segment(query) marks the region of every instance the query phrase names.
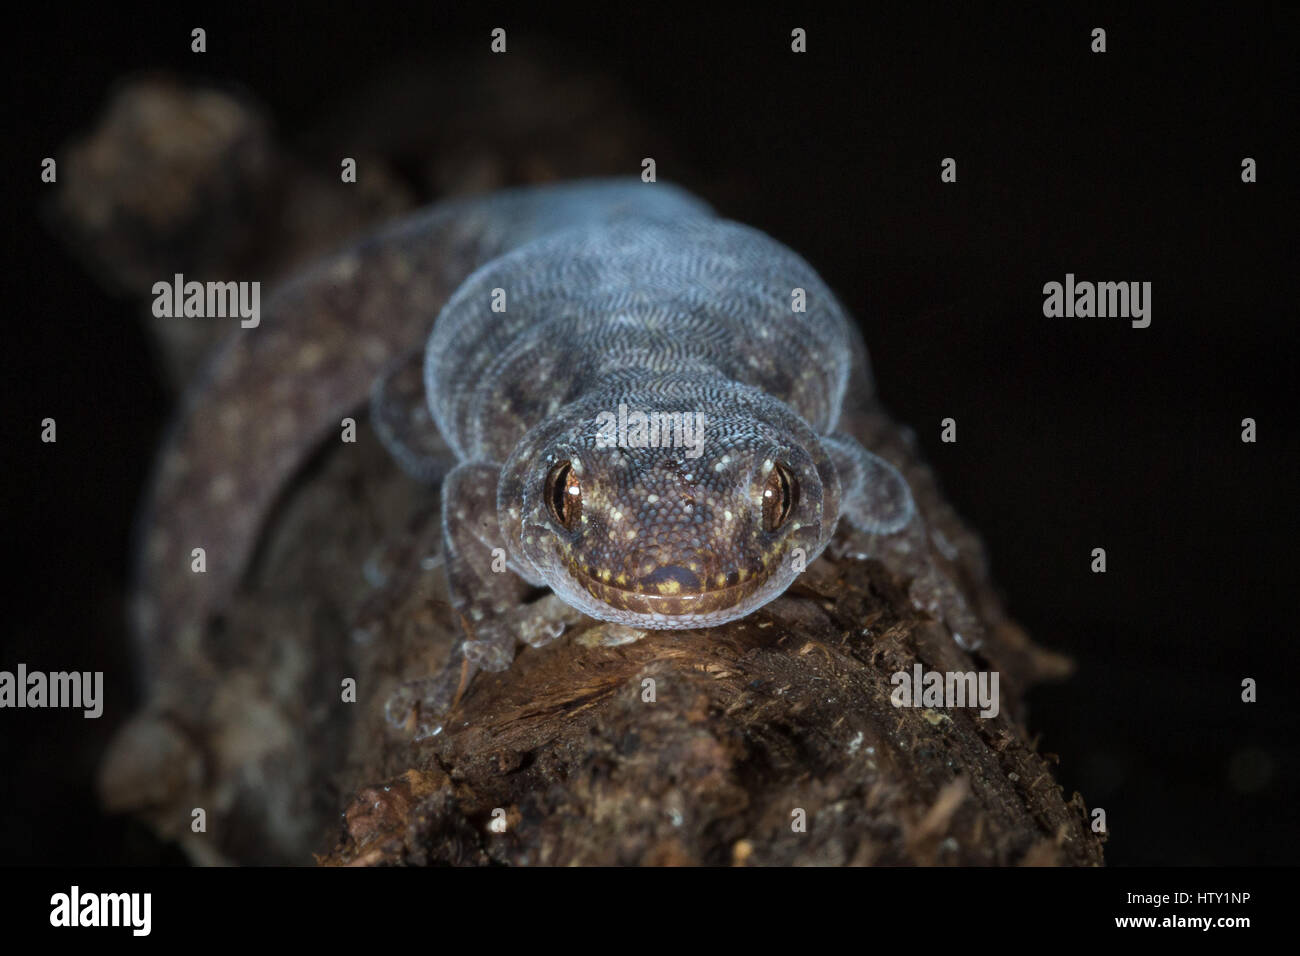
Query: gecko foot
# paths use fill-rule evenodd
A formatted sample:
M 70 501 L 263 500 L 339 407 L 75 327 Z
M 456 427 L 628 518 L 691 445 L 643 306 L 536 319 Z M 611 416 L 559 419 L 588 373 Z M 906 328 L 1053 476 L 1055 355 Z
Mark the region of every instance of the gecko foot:
M 929 532 L 925 521 L 918 511 L 903 533 L 880 539 L 880 557 L 892 571 L 911 578 L 909 593 L 913 605 L 946 625 L 958 646 L 968 652 L 979 651 L 985 636 L 983 624 L 964 596 L 956 580 L 942 568 L 931 550 L 932 544 L 948 562 L 955 560 L 956 554 L 943 538 L 937 541 Z M 950 550 L 944 554 L 944 545 Z
M 458 646 L 457 651 L 437 675 L 403 682 L 385 704 L 385 718 L 390 725 L 411 734 L 414 740 L 426 739 L 441 734 L 447 720 L 455 710 L 478 669 Z

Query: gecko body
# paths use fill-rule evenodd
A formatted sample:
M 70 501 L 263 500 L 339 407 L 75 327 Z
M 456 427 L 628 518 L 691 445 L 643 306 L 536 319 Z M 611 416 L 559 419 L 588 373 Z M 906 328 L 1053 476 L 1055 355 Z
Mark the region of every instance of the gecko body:
M 826 547 L 841 517 L 874 536 L 910 530 L 914 557 L 927 549 L 907 484 L 894 467 L 836 429 L 847 394 L 869 401 L 871 377 L 861 336 L 831 291 L 803 259 L 760 231 L 718 218 L 702 202 L 671 186 L 612 179 L 522 189 L 436 206 L 348 249 L 283 287 L 269 302 L 260 328 L 236 334 L 186 401 L 155 476 L 135 606 L 137 630 L 154 660 L 168 658 L 158 647 L 195 640 L 238 583 L 271 504 L 291 474 L 343 415 L 368 402 L 377 433 L 407 471 L 427 481 L 441 480 L 444 554 L 450 600 L 466 632 L 444 672 L 414 695 L 424 708 L 443 711 L 474 668 L 504 669 L 519 639 L 539 646 L 560 633 L 558 622 L 529 620 L 524 600 L 532 587 L 545 586 L 581 614 L 637 629 L 709 627 L 742 617 L 781 594 Z M 922 561 L 931 606 L 961 601 Z M 208 544 L 208 574 L 177 573 L 195 542 Z M 649 421 L 673 423 L 667 436 L 646 430 Z
M 642 629 L 709 627 L 742 617 L 781 593 L 827 545 L 842 514 L 852 515 L 863 529 L 886 534 L 904 526 L 914 510 L 907 485 L 893 467 L 834 430 L 854 360 L 863 354 L 856 331 L 831 292 L 802 258 L 755 229 L 705 215 L 656 222 L 635 220 L 568 229 L 534 241 L 484 266 L 463 284 L 437 318 L 425 352 L 424 383 L 431 416 L 460 463 L 444 484 L 444 531 L 454 605 L 467 622 L 466 656 L 476 665 L 496 670 L 511 659 L 516 631 L 507 622 L 522 585 L 544 585 L 586 616 Z M 669 432 L 614 441 L 610 424 L 619 416 L 698 425 L 690 449 Z M 507 555 L 513 576 L 483 571 L 494 549 Z

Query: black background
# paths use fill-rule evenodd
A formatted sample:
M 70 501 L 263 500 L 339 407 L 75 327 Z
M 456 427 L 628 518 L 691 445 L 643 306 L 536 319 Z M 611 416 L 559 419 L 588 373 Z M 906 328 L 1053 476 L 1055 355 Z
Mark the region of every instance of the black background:
M 121 6 L 73 15 L 50 6 L 30 11 L 10 35 L 5 184 L 11 189 L 5 257 L 5 449 L 6 596 L 2 668 L 106 670 L 108 709 L 99 722 L 66 712 L 0 711 L 0 862 L 142 862 L 180 860 L 136 825 L 98 813 L 90 781 L 102 747 L 133 704 L 122 604 L 131 522 L 168 403 L 133 305 L 104 295 L 38 217 L 40 160 L 93 124 L 115 79 L 149 67 L 243 83 L 288 130 L 326 114 L 337 95 L 403 56 L 487 47 L 491 27 L 547 36 L 616 80 L 703 178 L 746 183 L 720 212 L 766 230 L 809 258 L 862 322 L 884 403 L 916 431 L 951 500 L 985 539 L 1010 612 L 1041 643 L 1078 661 L 1072 680 L 1032 691 L 1030 723 L 1045 750 L 1060 754 L 1059 780 L 1108 812 L 1110 864 L 1282 863 L 1293 859 L 1300 758 L 1293 693 L 1296 589 L 1296 258 L 1294 152 L 1296 23 L 1282 5 L 1133 11 L 926 12 L 903 20 L 866 8 L 855 17 L 674 12 L 659 4 L 577 13 L 533 3 L 532 12 L 363 4 L 332 12 L 305 7 L 147 11 Z M 1153 323 L 1142 331 L 1119 319 L 1045 319 L 1041 286 L 1070 272 L 1082 279 L 1152 281 Z M 189 29 L 207 27 L 210 51 L 200 59 L 189 52 Z M 58 419 L 58 445 L 39 443 L 39 420 Z M 791 27 L 808 29 L 809 53 L 789 53 Z M 959 183 L 940 184 L 939 161 L 957 158 Z M 1109 573 L 1089 573 L 1090 550 L 1107 548 Z M 1089 52 L 1092 27 L 1108 29 L 1108 53 Z M 1239 701 L 1244 676 L 1259 680 L 1259 703 Z M 940 419 L 958 420 L 958 443 L 939 442 Z M 1240 182 L 1242 157 L 1259 161 L 1259 183 Z M 1259 421 L 1258 444 L 1240 442 L 1241 418 Z

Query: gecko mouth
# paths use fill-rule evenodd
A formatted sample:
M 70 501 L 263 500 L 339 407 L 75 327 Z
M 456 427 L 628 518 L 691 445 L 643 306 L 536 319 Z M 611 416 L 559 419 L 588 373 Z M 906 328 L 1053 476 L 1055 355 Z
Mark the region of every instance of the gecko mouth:
M 573 580 L 592 597 L 601 603 L 617 610 L 634 614 L 658 617 L 684 617 L 695 618 L 712 615 L 736 607 L 761 589 L 769 581 L 766 573 L 751 574 L 737 583 L 714 588 L 687 585 L 674 574 L 657 574 L 658 579 L 642 590 L 619 586 L 591 576 L 583 569 L 570 567 L 569 572 Z

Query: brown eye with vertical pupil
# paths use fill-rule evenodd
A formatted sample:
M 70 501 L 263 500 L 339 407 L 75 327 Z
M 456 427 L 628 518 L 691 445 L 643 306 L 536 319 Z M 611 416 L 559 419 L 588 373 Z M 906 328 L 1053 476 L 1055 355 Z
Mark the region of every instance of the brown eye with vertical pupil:
M 798 499 L 798 482 L 792 472 L 782 463 L 776 463 L 766 481 L 762 494 L 763 528 L 769 532 L 775 532 L 783 526 L 793 511 Z
M 555 465 L 547 475 L 545 491 L 547 503 L 553 519 L 567 530 L 571 530 L 577 525 L 582 509 L 580 484 L 570 462 L 565 460 Z

